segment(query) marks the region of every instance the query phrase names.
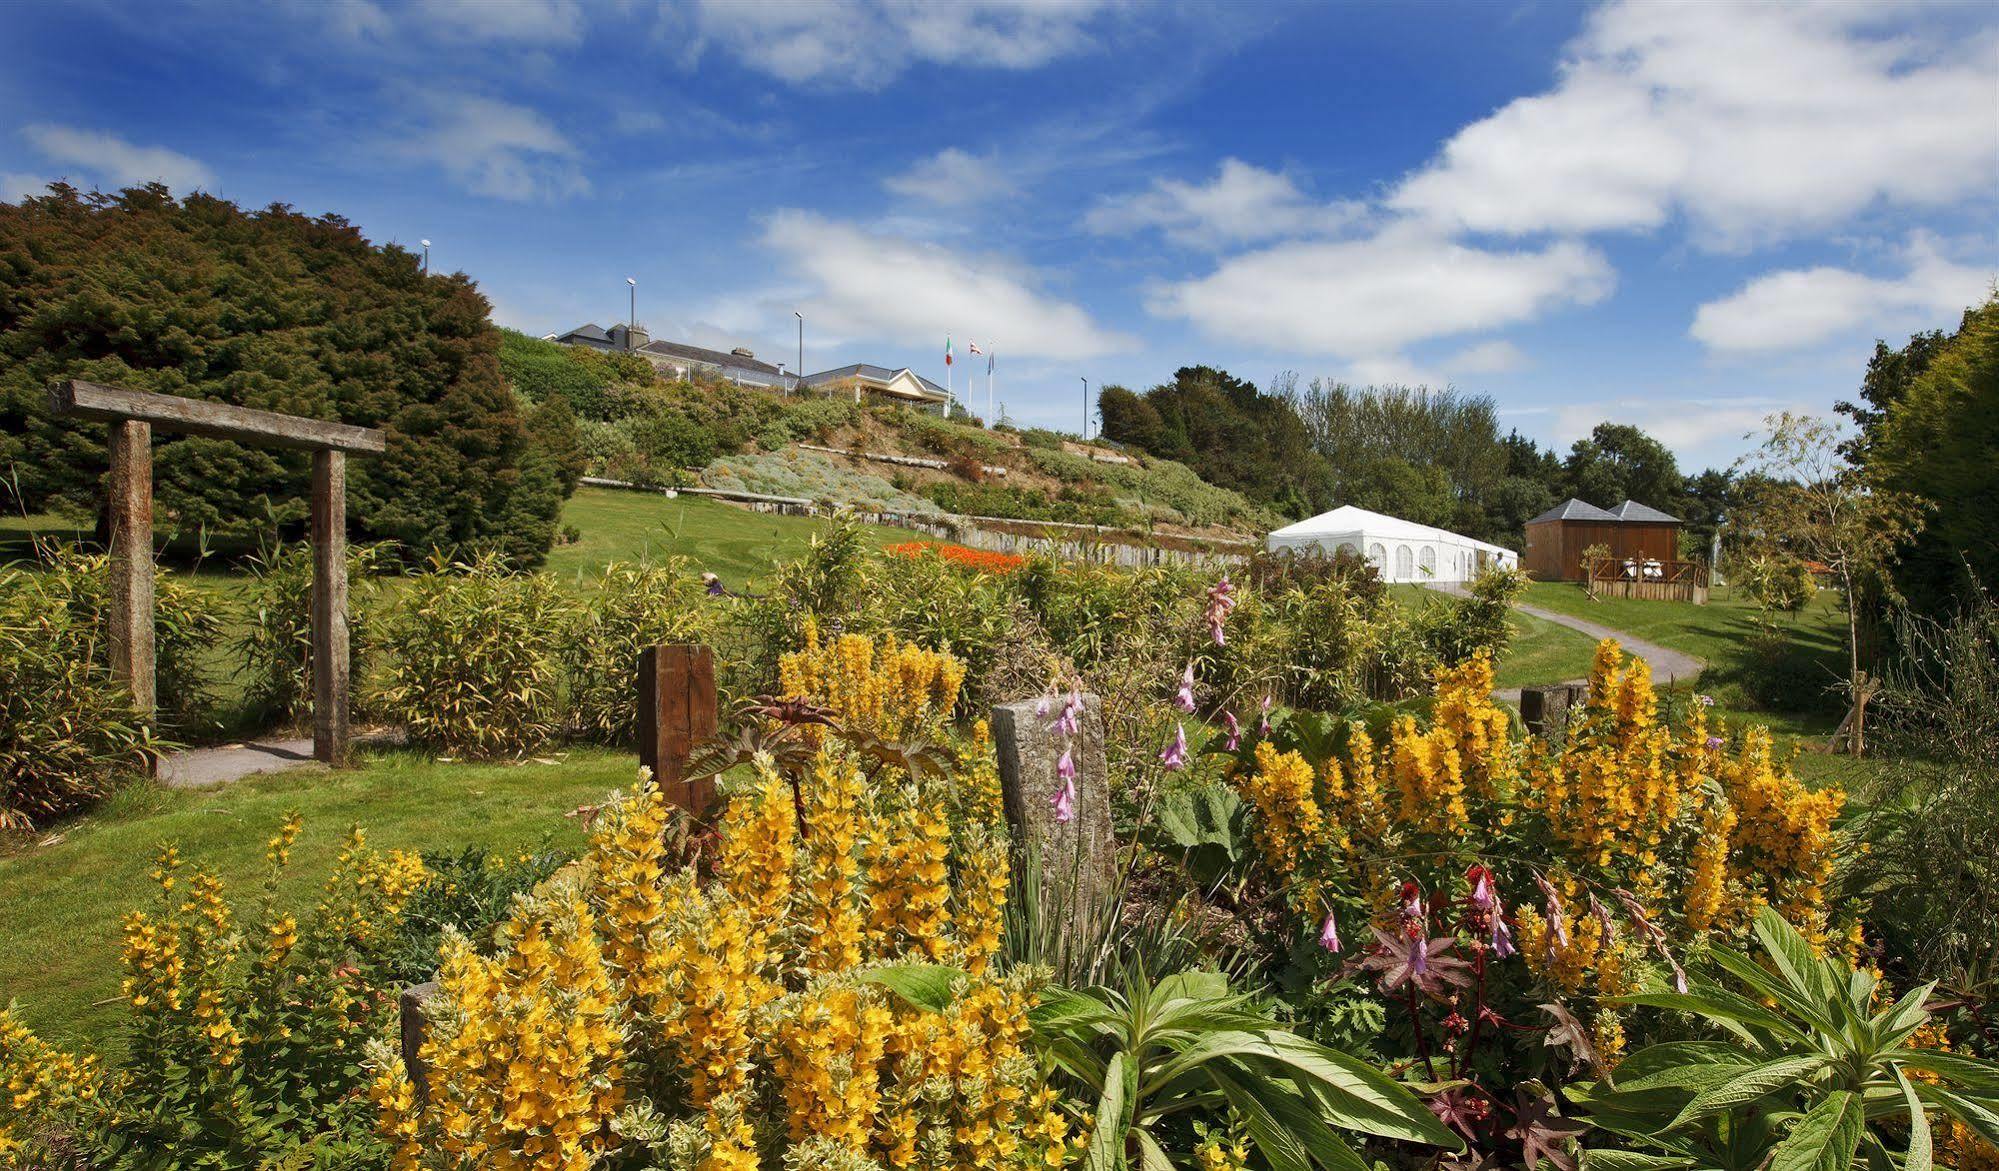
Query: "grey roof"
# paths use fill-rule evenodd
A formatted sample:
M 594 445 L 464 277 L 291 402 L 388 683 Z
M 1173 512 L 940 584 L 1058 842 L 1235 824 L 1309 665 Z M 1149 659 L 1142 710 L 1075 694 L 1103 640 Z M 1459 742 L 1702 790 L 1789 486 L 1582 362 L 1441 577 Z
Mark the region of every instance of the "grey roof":
M 887 382 L 907 368 L 890 368 L 864 363 L 858 363 L 831 369 L 808 376 L 801 381 L 807 386 L 854 377 L 861 377 L 876 381 Z M 911 369 L 910 374 L 929 392 L 939 397 L 945 397 L 948 393 L 945 388 L 917 374 Z
M 570 338 L 579 337 L 594 341 L 607 342 L 611 340 L 610 333 L 593 323 L 587 323 L 557 336 L 558 340 L 565 340 Z
M 778 366 L 738 355 L 685 344 L 665 341 L 651 341 L 639 348 L 643 352 L 693 361 L 728 369 L 759 373 L 774 377 L 779 374 Z
M 1620 519 L 1615 514 L 1575 498 L 1570 499 L 1530 520 L 1528 524 L 1562 520 L 1581 520 L 1603 522 L 1614 522 Z
M 1679 519 L 1649 506 L 1628 499 L 1610 511 L 1620 521 L 1635 522 L 1679 523 Z

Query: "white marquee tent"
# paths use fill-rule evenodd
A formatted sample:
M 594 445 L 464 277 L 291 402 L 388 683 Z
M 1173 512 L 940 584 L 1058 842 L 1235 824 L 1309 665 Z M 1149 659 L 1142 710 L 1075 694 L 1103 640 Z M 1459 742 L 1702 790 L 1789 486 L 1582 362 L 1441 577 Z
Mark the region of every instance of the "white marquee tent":
M 1367 557 L 1386 582 L 1468 582 L 1487 566 L 1518 568 L 1517 552 L 1441 529 L 1350 506 L 1344 506 L 1269 533 L 1266 546 L 1271 552 L 1315 550 L 1331 554 L 1342 548 Z

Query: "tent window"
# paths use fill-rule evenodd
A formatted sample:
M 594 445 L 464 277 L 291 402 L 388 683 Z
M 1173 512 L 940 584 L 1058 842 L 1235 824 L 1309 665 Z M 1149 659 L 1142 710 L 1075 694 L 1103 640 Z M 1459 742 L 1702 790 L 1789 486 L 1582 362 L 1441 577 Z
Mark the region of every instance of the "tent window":
M 1354 542 L 1348 541 L 1341 541 L 1337 547 L 1337 552 L 1343 554 L 1358 555 L 1358 550 Z
M 1437 569 L 1437 555 L 1434 547 L 1426 545 L 1420 548 L 1418 563 L 1426 577 L 1435 577 Z
M 1408 580 L 1414 576 L 1414 555 L 1412 549 L 1406 545 L 1399 545 L 1396 550 L 1395 577 L 1401 580 Z
M 1387 564 L 1386 546 L 1378 542 L 1369 544 L 1368 551 L 1368 558 L 1378 571 L 1385 571 Z

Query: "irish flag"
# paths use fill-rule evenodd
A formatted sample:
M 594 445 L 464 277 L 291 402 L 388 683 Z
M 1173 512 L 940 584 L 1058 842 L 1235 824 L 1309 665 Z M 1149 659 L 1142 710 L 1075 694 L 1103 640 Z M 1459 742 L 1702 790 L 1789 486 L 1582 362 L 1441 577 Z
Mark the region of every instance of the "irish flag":
M 946 344 L 944 350 L 944 361 L 947 366 L 953 365 L 953 352 L 952 343 L 950 338 L 947 334 Z

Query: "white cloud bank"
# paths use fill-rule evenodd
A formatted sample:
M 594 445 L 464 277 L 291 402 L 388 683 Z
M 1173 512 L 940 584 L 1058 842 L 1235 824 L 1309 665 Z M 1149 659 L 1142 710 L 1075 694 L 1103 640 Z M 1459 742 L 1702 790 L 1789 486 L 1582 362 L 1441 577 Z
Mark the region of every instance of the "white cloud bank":
M 1861 3 L 1813 4 L 1734 0 L 1670 4 L 1632 0 L 1598 8 L 1566 56 L 1557 85 L 1547 93 L 1519 99 L 1455 134 L 1435 161 L 1405 180 L 1388 198 L 1390 207 L 1455 227 L 1512 234 L 1652 229 L 1679 211 L 1694 223 L 1697 244 L 1731 249 L 1837 224 L 1878 202 L 1933 207 L 1992 190 L 1999 167 L 1991 123 L 1994 41 L 1989 33 L 1952 44 L 1885 25 L 1891 9 Z
M 1890 336 L 1927 323 L 1950 324 L 1964 308 L 1980 301 L 1992 289 L 1996 269 L 1958 264 L 1941 255 L 1930 238 L 1918 234 L 1904 251 L 1908 271 L 1899 277 L 1878 277 L 1829 266 L 1777 271 L 1756 278 L 1731 295 L 1699 306 L 1689 334 L 1716 353 L 1737 354 L 1800 348 L 1839 337 Z
M 1572 241 L 1513 251 L 1484 250 L 1446 239 L 1406 223 L 1362 239 L 1286 244 L 1230 258 L 1208 276 L 1155 289 L 1147 302 L 1152 313 L 1188 320 L 1221 339 L 1303 353 L 1330 354 L 1352 359 L 1385 358 L 1406 345 L 1433 337 L 1487 331 L 1531 319 L 1557 306 L 1600 302 L 1614 288 L 1614 273 L 1600 252 Z
M 678 8 L 697 36 L 726 49 L 744 65 L 786 81 L 865 90 L 880 89 L 916 63 L 1028 70 L 1097 46 L 1096 26 L 1106 14 L 1125 5 L 1115 0 L 695 0 Z
M 139 146 L 110 133 L 52 124 L 37 124 L 24 127 L 22 132 L 29 142 L 55 165 L 79 167 L 95 181 L 110 187 L 124 187 L 159 181 L 179 194 L 198 189 L 213 189 L 217 177 L 207 166 L 184 154 L 164 148 Z
M 1017 186 L 1002 168 L 996 155 L 975 155 L 956 147 L 950 147 L 885 180 L 884 187 L 892 193 L 946 207 L 962 207 L 1007 197 L 1017 193 Z
M 803 310 L 816 329 L 858 339 L 899 341 L 934 335 L 940 347 L 947 332 L 972 330 L 1018 357 L 1077 361 L 1133 347 L 1133 340 L 1101 326 L 1081 307 L 1037 291 L 1032 275 L 1005 259 L 965 254 L 929 243 L 874 232 L 808 211 L 787 208 L 773 215 L 766 224 L 763 242 L 812 284 Z
M 1149 190 L 1104 199 L 1086 215 L 1083 226 L 1097 234 L 1118 235 L 1155 227 L 1176 243 L 1191 247 L 1217 248 L 1289 237 L 1326 234 L 1347 226 L 1365 214 L 1365 205 L 1351 200 L 1320 204 L 1308 198 L 1288 175 L 1227 157 L 1210 183 L 1192 183 L 1175 179 L 1158 179 Z
M 548 119 L 532 109 L 499 100 L 472 95 L 429 92 L 418 96 L 415 105 L 422 115 L 421 123 L 404 137 L 399 146 L 405 156 L 438 164 L 471 193 L 517 201 L 554 200 L 587 193 L 591 187 L 580 166 L 580 152 Z

